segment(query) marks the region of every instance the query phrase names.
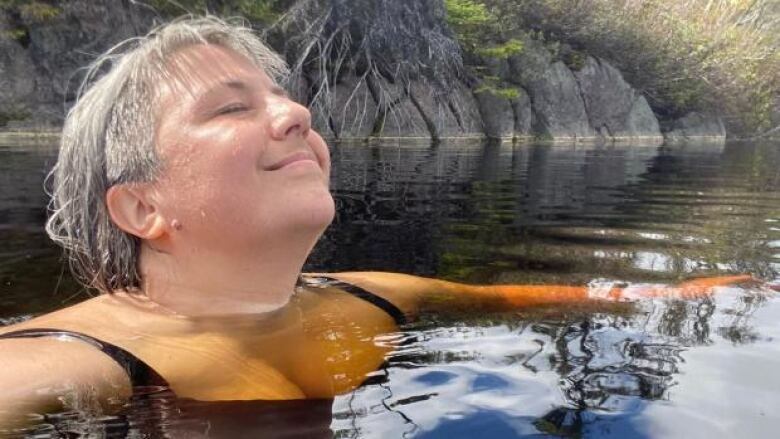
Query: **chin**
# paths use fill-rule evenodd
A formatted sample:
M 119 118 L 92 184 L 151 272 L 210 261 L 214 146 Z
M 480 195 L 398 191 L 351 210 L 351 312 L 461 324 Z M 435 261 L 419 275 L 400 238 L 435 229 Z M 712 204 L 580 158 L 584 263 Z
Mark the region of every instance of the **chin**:
M 303 222 L 302 226 L 309 227 L 323 231 L 328 227 L 333 220 L 335 215 L 335 203 L 333 197 L 329 192 L 325 191 L 325 193 L 312 197 L 305 202 L 302 208 L 304 214 L 301 217 Z

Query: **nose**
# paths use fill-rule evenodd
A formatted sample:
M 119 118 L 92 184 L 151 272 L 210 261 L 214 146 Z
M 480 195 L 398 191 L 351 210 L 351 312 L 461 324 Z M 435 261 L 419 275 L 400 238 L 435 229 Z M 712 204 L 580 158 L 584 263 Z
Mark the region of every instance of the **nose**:
M 268 113 L 270 117 L 269 128 L 270 137 L 275 140 L 283 140 L 292 135 L 299 135 L 306 137 L 311 128 L 311 115 L 309 110 L 305 107 L 283 96 L 274 96 L 268 98 Z

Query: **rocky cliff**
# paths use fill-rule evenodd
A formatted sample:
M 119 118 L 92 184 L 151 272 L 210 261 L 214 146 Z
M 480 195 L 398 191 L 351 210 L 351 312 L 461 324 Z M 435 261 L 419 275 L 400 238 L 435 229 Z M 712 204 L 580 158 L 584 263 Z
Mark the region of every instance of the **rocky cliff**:
M 11 127 L 56 127 L 61 123 L 66 109 L 73 99 L 79 84 L 80 68 L 84 67 L 98 54 L 122 40 L 145 33 L 151 27 L 154 16 L 152 12 L 129 1 L 93 0 L 72 0 L 61 4 L 56 15 L 41 22 L 34 17 L 13 17 L 0 10 L 0 125 L 4 122 Z M 20 27 L 24 30 L 24 34 L 11 37 L 9 32 Z
M 721 121 L 699 114 L 660 124 L 643 95 L 624 80 L 623 75 L 606 60 L 588 57 L 575 70 L 553 57 L 541 43 L 527 40 L 522 52 L 501 60 L 483 60 L 493 77 L 516 92 L 509 95 L 496 92 L 466 67 L 457 41 L 445 23 L 445 10 L 441 1 L 413 0 L 402 2 L 390 0 L 321 0 L 307 2 L 296 15 L 265 34 L 273 46 L 287 57 L 294 73 L 288 85 L 293 95 L 313 108 L 315 126 L 326 136 L 339 139 L 377 137 L 413 137 L 438 139 L 454 137 L 533 138 L 566 141 L 597 141 L 630 140 L 654 143 L 663 141 L 662 126 L 669 138 L 680 139 L 695 137 L 723 139 L 725 135 Z M 150 9 L 130 0 L 71 0 L 58 3 L 59 13 L 43 21 L 0 13 L 0 124 L 7 128 L 57 127 L 78 86 L 79 70 L 98 53 L 124 39 L 145 33 L 160 18 Z M 27 33 L 10 37 L 7 30 L 21 24 Z

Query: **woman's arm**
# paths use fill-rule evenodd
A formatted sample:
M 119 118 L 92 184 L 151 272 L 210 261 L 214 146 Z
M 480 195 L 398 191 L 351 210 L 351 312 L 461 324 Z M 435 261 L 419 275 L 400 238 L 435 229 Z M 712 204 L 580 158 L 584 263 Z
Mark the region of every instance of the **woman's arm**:
M 29 414 L 50 412 L 65 409 L 80 409 L 108 413 L 112 411 L 114 405 L 124 402 L 131 394 L 130 382 L 126 372 L 113 360 L 96 348 L 82 341 L 53 338 L 25 338 L 0 340 L 0 417 L 0 430 L 22 426 L 29 420 Z
M 388 300 L 408 315 L 413 315 L 423 310 L 442 312 L 496 311 L 518 309 L 532 306 L 577 303 L 593 300 L 626 300 L 649 297 L 666 297 L 688 299 L 712 294 L 715 287 L 753 280 L 752 276 L 746 275 L 700 278 L 674 285 L 640 284 L 625 287 L 605 285 L 601 287 L 555 285 L 503 285 L 483 286 L 469 285 L 396 273 L 376 272 L 346 272 L 322 275 L 361 287 Z

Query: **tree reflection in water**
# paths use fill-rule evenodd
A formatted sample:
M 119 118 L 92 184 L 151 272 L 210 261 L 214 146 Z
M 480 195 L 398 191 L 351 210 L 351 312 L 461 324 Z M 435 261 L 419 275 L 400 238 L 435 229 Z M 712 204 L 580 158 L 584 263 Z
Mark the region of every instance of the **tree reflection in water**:
M 348 395 L 332 400 L 274 402 L 249 402 L 201 403 L 179 400 L 164 389 L 149 389 L 146 397 L 135 400 L 122 417 L 89 418 L 89 413 L 66 413 L 47 417 L 38 429 L 27 431 L 42 437 L 90 436 L 103 437 L 235 438 L 244 437 L 441 437 L 449 431 L 460 431 L 460 437 L 469 437 L 469 431 L 486 431 L 490 437 L 520 437 L 518 423 L 544 434 L 567 437 L 594 436 L 591 427 L 609 416 L 633 416 L 651 401 L 673 401 L 669 391 L 675 387 L 687 350 L 718 343 L 745 344 L 764 339 L 751 325 L 751 317 L 770 299 L 768 292 L 760 289 L 722 288 L 717 296 L 690 301 L 656 299 L 630 304 L 605 304 L 534 309 L 508 315 L 496 315 L 474 320 L 441 321 L 431 317 L 409 327 L 396 337 L 399 347 L 382 369 L 369 376 L 363 387 Z M 497 399 L 506 398 L 512 410 L 499 408 L 506 402 L 480 408 L 457 406 L 457 402 L 485 391 Z M 493 346 L 488 334 L 500 326 L 509 332 L 505 344 Z M 539 406 L 525 407 L 530 398 L 557 402 L 545 411 L 535 414 Z M 516 380 L 495 371 L 504 367 L 514 370 Z M 621 430 L 643 438 L 629 422 Z M 501 351 L 498 361 L 492 363 L 490 349 Z M 452 405 L 460 418 L 450 421 Z M 403 380 L 403 373 L 415 374 L 412 380 Z M 545 383 L 544 374 L 558 377 Z M 446 388 L 454 384 L 455 393 Z
M 487 437 L 513 437 L 546 434 L 566 437 L 624 437 L 648 437 L 633 420 L 654 401 L 674 406 L 677 399 L 674 392 L 681 373 L 696 374 L 696 369 L 686 369 L 686 355 L 690 351 L 715 345 L 749 344 L 764 339 L 751 325 L 751 317 L 775 294 L 761 289 L 721 288 L 717 296 L 691 301 L 661 299 L 640 301 L 632 307 L 609 305 L 608 312 L 599 312 L 593 307 L 530 310 L 517 314 L 451 322 L 431 320 L 407 329 L 418 339 L 391 358 L 380 385 L 361 389 L 348 397 L 349 405 L 336 403 L 335 427 L 338 437 L 383 437 L 391 432 L 394 437 L 469 437 L 475 433 Z M 605 428 L 621 432 L 617 436 L 597 432 Z M 382 405 L 375 403 L 380 394 Z
M 633 399 L 654 400 L 668 399 L 668 390 L 675 385 L 675 376 L 684 360 L 682 354 L 687 348 L 714 343 L 711 337 L 713 331 L 722 338 L 736 344 L 751 343 L 761 338 L 749 324 L 750 318 L 767 300 L 766 290 L 740 290 L 732 307 L 721 310 L 716 320 L 717 298 L 708 297 L 693 301 L 650 301 L 639 304 L 641 309 L 633 316 L 615 316 L 597 315 L 574 322 L 542 322 L 529 325 L 530 332 L 546 338 L 554 353 L 549 356 L 549 368 L 561 375 L 560 387 L 567 404 L 554 409 L 540 418 L 535 424 L 540 431 L 568 436 L 582 434 L 592 412 L 619 412 L 627 409 Z M 519 363 L 534 372 L 527 364 Z
M 773 282 L 780 280 L 780 149 L 774 144 L 738 144 L 652 148 L 622 146 L 480 145 L 396 146 L 376 147 L 333 145 L 333 189 L 340 207 L 337 219 L 307 265 L 309 271 L 372 269 L 413 273 L 472 283 L 538 283 L 579 285 L 598 277 L 670 284 L 697 275 L 748 273 Z M 780 370 L 780 350 L 765 342 L 769 336 L 780 338 L 780 308 L 762 291 L 735 289 L 720 292 L 713 300 L 640 302 L 634 309 L 533 310 L 501 320 L 494 316 L 445 322 L 431 321 L 404 332 L 418 342 L 407 344 L 361 389 L 335 400 L 332 418 L 328 416 L 330 401 L 288 406 L 256 405 L 257 417 L 237 406 L 212 407 L 221 420 L 212 422 L 262 437 L 299 432 L 304 423 L 341 437 L 398 437 L 402 436 L 503 437 L 531 434 L 592 435 L 592 427 L 605 417 L 625 418 L 646 408 L 701 404 L 690 393 L 709 394 L 690 380 L 693 374 L 703 385 L 719 384 L 724 395 L 748 384 L 747 399 L 759 394 L 773 364 Z M 0 151 L 0 176 L 7 191 L 0 191 L 0 285 L 3 289 L 0 325 L 62 306 L 78 289 L 63 273 L 58 256 L 42 232 L 46 204 L 40 181 L 54 158 L 54 151 L 16 147 Z M 780 421 L 757 409 L 738 411 L 733 403 L 729 408 L 711 404 L 699 420 L 722 416 L 744 428 L 755 420 L 757 436 L 766 435 L 767 420 Z M 139 408 L 132 415 L 172 426 L 179 422 L 167 415 L 205 413 L 176 407 L 169 402 Z M 80 422 L 66 414 L 59 418 L 66 431 L 113 430 L 121 421 L 91 418 Z M 712 358 L 730 364 L 703 367 Z M 770 403 L 780 403 L 780 397 L 762 394 Z M 728 349 L 733 345 L 751 345 L 757 349 Z M 719 348 L 694 360 L 706 347 Z M 730 360 L 744 354 L 742 363 Z

